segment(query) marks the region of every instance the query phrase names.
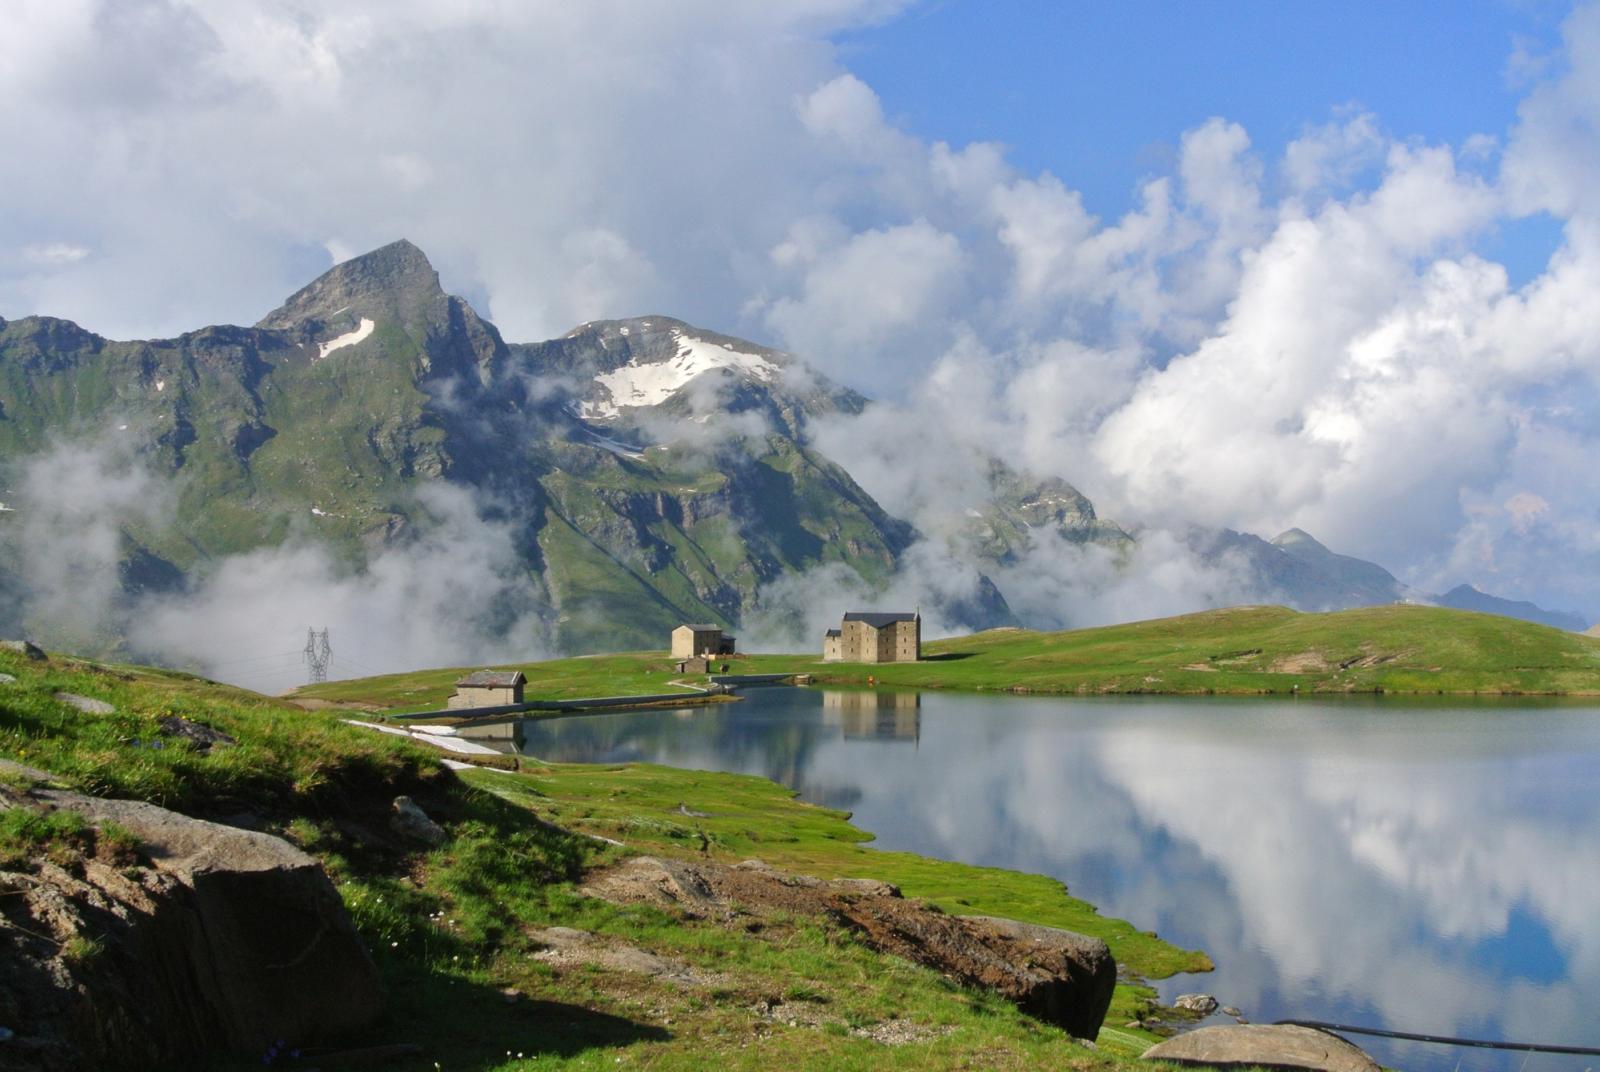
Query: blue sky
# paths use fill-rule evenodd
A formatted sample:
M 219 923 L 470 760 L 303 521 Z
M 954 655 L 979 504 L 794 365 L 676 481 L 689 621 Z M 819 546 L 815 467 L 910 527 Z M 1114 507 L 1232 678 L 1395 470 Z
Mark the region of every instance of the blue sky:
M 1515 52 L 1548 55 L 1570 4 L 1503 0 L 1360 2 L 1235 0 L 1229 3 L 1129 0 L 1110 3 L 1050 2 L 1046 0 L 935 0 L 884 24 L 840 35 L 843 61 L 880 96 L 889 117 L 923 138 L 953 142 L 1001 141 L 1022 171 L 1051 171 L 1082 191 L 1092 211 L 1120 215 L 1139 179 L 1171 169 L 1180 134 L 1217 115 L 1244 125 L 1257 149 L 1271 157 L 1307 128 L 1355 110 L 1376 113 L 1389 135 L 1460 144 L 1473 134 L 1499 135 L 1511 125 L 1525 80 L 1512 67 Z
M 1242 124 L 1260 154 L 1271 159 L 1309 128 L 1357 112 L 1371 112 L 1389 136 L 1459 145 L 1474 135 L 1500 136 L 1510 127 L 1527 84 L 1554 53 L 1570 3 L 1553 0 L 1479 0 L 1359 2 L 1237 0 L 1227 3 L 1138 0 L 1096 4 L 1021 0 L 933 0 L 889 22 L 839 35 L 842 59 L 879 94 L 891 119 L 924 139 L 949 142 L 1000 141 L 1023 171 L 1048 171 L 1069 181 L 1096 215 L 1115 218 L 1130 208 L 1140 182 L 1173 169 L 1180 134 L 1217 115 Z M 1500 222 L 1479 248 L 1522 282 L 1542 268 L 1559 239 L 1559 223 L 1543 214 Z

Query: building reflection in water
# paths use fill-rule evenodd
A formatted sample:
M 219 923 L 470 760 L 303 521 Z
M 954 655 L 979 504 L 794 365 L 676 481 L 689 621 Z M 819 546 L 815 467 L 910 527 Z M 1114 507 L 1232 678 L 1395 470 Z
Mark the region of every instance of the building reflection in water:
M 524 745 L 523 720 L 519 718 L 505 721 L 470 723 L 458 727 L 455 736 L 483 745 L 503 754 L 518 754 Z
M 921 697 L 919 692 L 895 692 L 822 690 L 823 721 L 825 725 L 839 725 L 845 738 L 910 741 L 914 746 L 919 741 L 921 726 Z

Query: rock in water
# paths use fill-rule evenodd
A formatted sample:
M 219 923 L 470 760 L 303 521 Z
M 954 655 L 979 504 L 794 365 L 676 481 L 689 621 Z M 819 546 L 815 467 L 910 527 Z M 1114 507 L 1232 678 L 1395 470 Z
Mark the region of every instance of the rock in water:
M 1194 1013 L 1203 1016 L 1207 1016 L 1217 1011 L 1220 1003 L 1211 995 L 1200 993 L 1179 995 L 1172 1004 L 1174 1008 Z
M 442 844 L 448 837 L 446 831 L 436 823 L 408 796 L 401 795 L 393 800 L 390 824 L 392 829 L 402 836 L 432 846 Z
M 78 811 L 94 825 L 115 822 L 138 838 L 151 867 L 122 868 L 87 859 L 77 875 L 44 860 L 32 876 L 0 875 L 0 887 L 11 891 L 5 914 L 27 932 L 0 930 L 0 1003 L 16 1036 L 0 1055 L 0 1069 L 13 1054 L 27 1067 L 67 1070 L 142 1067 L 195 1067 L 202 1057 L 226 1050 L 260 1054 L 280 1039 L 300 1046 L 365 1027 L 383 1011 L 378 977 L 331 882 L 316 860 L 279 838 L 193 819 L 141 801 L 106 800 L 37 787 L 25 792 L 0 788 L 8 804 Z
M 1201 1028 L 1175 1036 L 1150 1048 L 1142 1055 L 1144 1059 L 1207 1066 L 1258 1066 L 1281 1069 L 1302 1069 L 1320 1072 L 1380 1072 L 1380 1066 L 1364 1051 L 1334 1034 L 1314 1029 L 1288 1025 L 1223 1025 Z

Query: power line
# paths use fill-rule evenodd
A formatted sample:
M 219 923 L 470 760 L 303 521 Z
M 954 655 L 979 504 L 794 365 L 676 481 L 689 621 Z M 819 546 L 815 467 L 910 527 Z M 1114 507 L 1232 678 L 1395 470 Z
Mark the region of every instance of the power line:
M 1600 1056 L 1600 1047 L 1586 1047 L 1549 1044 L 1483 1040 L 1421 1034 L 1337 1024 L 1311 1020 L 1279 1020 L 1278 1024 L 1305 1027 L 1328 1031 L 1338 1031 L 1411 1041 L 1459 1046 L 1521 1051 Z
M 381 676 L 390 672 L 378 670 L 348 656 L 342 655 L 337 657 L 337 662 L 341 665 L 346 665 L 365 672 L 371 676 Z
M 299 657 L 303 655 L 303 649 L 296 649 L 292 651 L 265 655 L 260 655 L 222 661 L 209 661 L 206 665 L 213 667 L 235 666 L 250 663 L 266 662 L 279 659 Z

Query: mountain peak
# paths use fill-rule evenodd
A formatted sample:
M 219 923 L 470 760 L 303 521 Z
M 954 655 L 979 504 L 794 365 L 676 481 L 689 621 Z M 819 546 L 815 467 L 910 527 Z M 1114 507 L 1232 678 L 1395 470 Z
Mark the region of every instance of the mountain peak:
M 1298 528 L 1290 528 L 1277 536 L 1270 541 L 1273 545 L 1285 550 L 1327 551 L 1328 549 L 1308 533 Z
M 288 328 L 312 319 L 328 321 L 343 313 L 362 314 L 381 319 L 398 316 L 405 321 L 445 296 L 438 275 L 422 250 L 404 238 L 338 264 L 288 298 L 285 303 L 258 323 L 261 328 Z

